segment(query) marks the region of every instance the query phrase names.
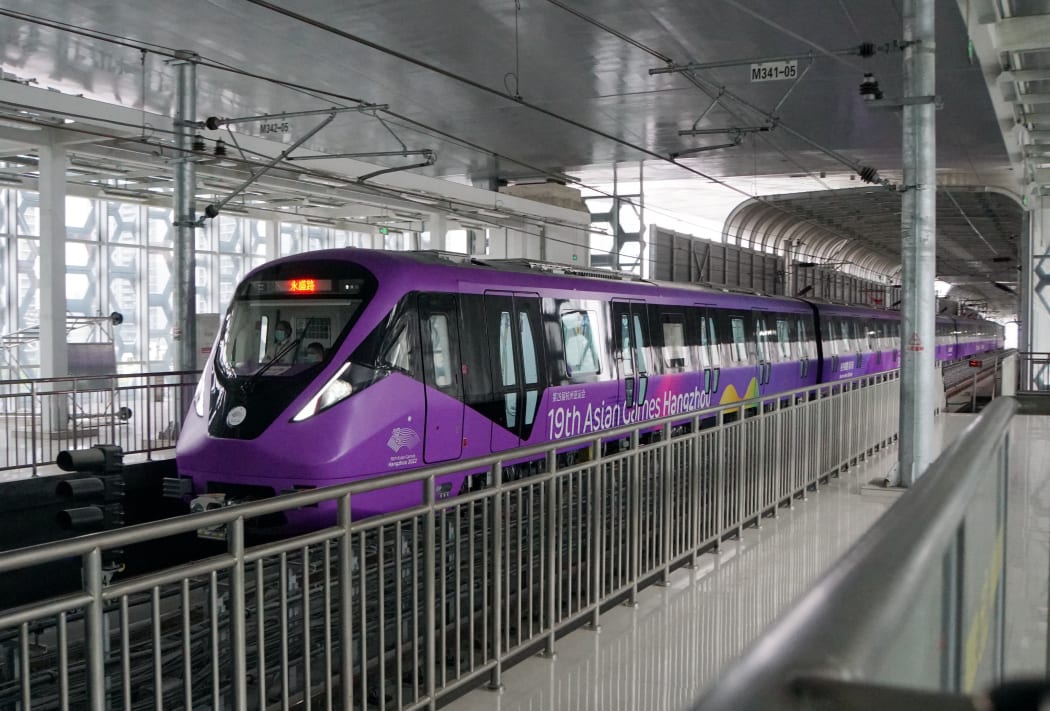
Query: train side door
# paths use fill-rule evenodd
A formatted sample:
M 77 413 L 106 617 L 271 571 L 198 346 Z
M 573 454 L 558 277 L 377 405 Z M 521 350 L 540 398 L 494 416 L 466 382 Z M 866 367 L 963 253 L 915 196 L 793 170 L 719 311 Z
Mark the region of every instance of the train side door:
M 460 353 L 456 296 L 452 294 L 423 293 L 419 295 L 418 308 L 426 400 L 424 447 L 424 461 L 430 463 L 459 458 L 462 450 L 464 408 L 463 401 L 462 364 Z
M 493 394 L 497 403 L 490 444 L 493 452 L 516 447 L 531 437 L 539 404 L 546 381 L 546 369 L 541 326 L 540 300 L 536 294 L 485 292 L 485 304 L 487 343 L 489 347 Z
M 611 304 L 613 348 L 615 358 L 619 372 L 619 401 L 629 408 L 637 407 L 645 403 L 647 394 L 650 369 L 648 361 L 649 334 L 647 309 L 644 302 L 615 300 Z

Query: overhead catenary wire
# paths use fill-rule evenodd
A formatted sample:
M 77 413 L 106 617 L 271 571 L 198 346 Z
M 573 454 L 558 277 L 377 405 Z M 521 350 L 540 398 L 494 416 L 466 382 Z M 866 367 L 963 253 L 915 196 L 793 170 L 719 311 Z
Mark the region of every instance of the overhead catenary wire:
M 521 166 L 560 181 L 569 178 L 571 182 L 610 198 L 615 196 L 601 189 L 533 165 L 525 161 L 497 152 L 404 115 L 388 110 L 383 112 L 423 132 L 440 136 L 450 141 Z M 20 12 L 0 9 L 0 15 L 12 17 L 141 51 L 145 47 L 157 54 L 171 58 L 177 57 L 174 49 L 148 43 L 135 42 L 122 37 Z M 601 131 L 562 117 L 552 112 L 536 107 L 540 112 L 570 123 L 580 128 L 667 162 L 743 196 L 781 209 L 768 200 L 683 164 Z M 298 84 L 201 57 L 198 63 L 203 66 L 273 83 L 297 92 L 312 93 L 359 104 L 368 103 L 366 100 L 323 89 L 309 88 Z M 528 103 L 467 79 L 463 79 L 488 92 L 530 107 Z M 647 208 L 652 212 L 668 215 L 706 231 L 711 228 L 682 220 L 676 215 L 664 212 L 649 201 Z M 664 55 L 633 41 L 631 43 L 664 60 Z M 828 225 L 818 225 L 822 230 L 841 236 Z M 273 8 L 270 4 L 249 0 L 255 4 L 269 6 L 280 13 L 280 8 Z M 381 47 L 374 47 L 380 51 L 386 51 Z M 457 78 L 454 74 L 448 73 L 453 78 Z M 406 61 L 414 61 L 406 57 Z

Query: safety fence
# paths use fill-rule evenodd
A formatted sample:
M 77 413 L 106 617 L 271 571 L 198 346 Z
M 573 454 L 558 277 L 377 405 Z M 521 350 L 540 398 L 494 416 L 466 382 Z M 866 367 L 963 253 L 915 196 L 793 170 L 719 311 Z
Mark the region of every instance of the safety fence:
M 0 574 L 69 558 L 82 564 L 84 589 L 0 613 L 0 709 L 265 708 L 433 708 L 442 698 L 482 682 L 499 686 L 504 667 L 531 652 L 553 652 L 558 634 L 577 626 L 598 623 L 600 613 L 617 602 L 633 600 L 641 586 L 657 581 L 764 515 L 774 515 L 844 468 L 893 441 L 898 423 L 899 375 L 893 372 L 795 391 L 534 448 L 357 483 L 299 493 L 1 554 Z M 175 536 L 223 526 L 227 532 L 224 551 L 212 557 L 145 575 L 111 578 L 115 553 L 132 544 L 176 545 Z M 418 487 L 421 504 L 410 509 L 358 521 L 351 516 L 353 497 L 393 485 Z M 332 515 L 326 527 L 281 539 L 249 544 L 254 523 L 269 524 L 312 506 Z M 437 479 L 456 471 L 487 472 L 485 487 L 439 500 Z M 537 460 L 531 468 L 503 466 L 507 457 Z
M 1018 352 L 1019 364 L 1020 389 L 1026 391 L 1045 391 L 1050 390 L 1050 352 Z
M 149 457 L 155 452 L 174 449 L 182 419 L 181 399 L 188 404 L 200 372 L 181 371 L 134 375 L 74 376 L 61 378 L 0 381 L 0 471 L 26 469 L 35 475 L 41 467 L 54 463 L 60 451 L 91 446 L 100 441 L 120 445 L 126 454 L 144 453 Z
M 784 615 L 760 637 L 695 707 L 704 711 L 835 708 L 956 709 L 983 707 L 972 695 L 1003 682 L 1006 665 L 1007 490 L 1011 485 L 1011 431 L 1016 415 L 1050 415 L 1050 401 L 1043 392 L 996 399 L 933 463 L 914 486 Z M 1045 696 L 1045 688 L 1032 688 L 1028 699 Z M 1001 693 L 1000 700 L 1019 698 Z

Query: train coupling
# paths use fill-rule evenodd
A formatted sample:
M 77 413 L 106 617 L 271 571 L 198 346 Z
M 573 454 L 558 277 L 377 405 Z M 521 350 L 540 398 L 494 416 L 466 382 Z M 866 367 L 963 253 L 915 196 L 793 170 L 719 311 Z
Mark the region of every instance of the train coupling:
M 223 493 L 208 493 L 193 498 L 190 503 L 190 513 L 198 513 L 214 510 L 237 503 Z M 197 529 L 197 536 L 202 539 L 215 540 L 226 540 L 226 524 L 216 525 Z

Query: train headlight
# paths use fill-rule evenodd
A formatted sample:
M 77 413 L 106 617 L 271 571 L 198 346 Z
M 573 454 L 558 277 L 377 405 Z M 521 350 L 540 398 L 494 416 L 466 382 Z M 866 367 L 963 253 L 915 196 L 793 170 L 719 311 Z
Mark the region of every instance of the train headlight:
M 196 414 L 200 417 L 205 417 L 205 385 L 207 377 L 207 373 L 203 373 L 196 387 L 193 398 L 193 403 Z
M 314 397 L 293 417 L 292 421 L 297 422 L 305 420 L 349 397 L 354 391 L 353 386 L 343 377 L 352 365 L 348 362 L 343 365 Z

